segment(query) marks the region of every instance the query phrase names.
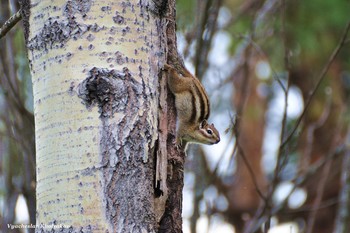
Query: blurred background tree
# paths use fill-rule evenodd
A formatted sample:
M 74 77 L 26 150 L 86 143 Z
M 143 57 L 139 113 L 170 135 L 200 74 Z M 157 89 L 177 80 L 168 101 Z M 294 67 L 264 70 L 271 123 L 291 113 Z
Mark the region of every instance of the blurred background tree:
M 222 135 L 222 142 L 214 146 L 192 147 L 187 158 L 184 199 L 184 232 L 247 232 L 271 232 L 278 226 L 287 223 L 287 232 L 327 233 L 334 232 L 350 232 L 350 158 L 349 107 L 350 89 L 349 18 L 350 2 L 343 0 L 326 1 L 254 0 L 177 0 L 178 43 L 187 65 L 202 81 L 209 93 L 213 110 L 212 119 Z M 27 210 L 23 208 L 16 213 L 16 204 L 21 196 L 25 198 L 31 224 L 35 222 L 35 169 L 34 124 L 32 109 L 31 81 L 24 46 L 23 31 L 20 23 L 0 40 L 0 188 L 1 224 L 3 233 L 7 231 L 6 223 L 15 223 L 18 216 Z M 19 9 L 15 0 L 3 0 L 0 6 L 0 26 Z M 276 232 L 283 232 L 280 227 Z
M 218 231 L 220 226 L 228 232 L 268 232 L 273 226 L 289 223 L 286 232 L 328 233 L 333 232 L 350 232 L 349 223 L 350 201 L 349 188 L 349 138 L 349 102 L 350 85 L 349 64 L 349 2 L 341 0 L 325 1 L 254 0 L 250 1 L 230 0 L 195 0 L 191 1 L 179 0 L 177 10 L 179 44 L 188 64 L 208 88 L 214 109 L 213 120 L 221 131 L 227 133 L 220 144 L 212 147 L 195 148 L 187 161 L 186 186 L 185 196 L 193 201 L 184 203 L 186 232 Z M 280 227 L 277 232 L 283 232 Z
M 7 33 L 5 37 L 0 39 L 0 142 L 0 198 L 1 214 L 0 223 L 2 232 L 8 232 L 7 224 L 11 224 L 22 221 L 20 220 L 29 216 L 28 222 L 35 223 L 35 155 L 34 132 L 34 124 L 31 81 L 25 47 L 23 32 L 19 23 L 14 29 Z M 18 2 L 5 0 L 0 2 L 0 25 L 3 25 L 5 21 L 19 10 Z M 24 203 L 21 208 L 16 208 L 17 203 Z

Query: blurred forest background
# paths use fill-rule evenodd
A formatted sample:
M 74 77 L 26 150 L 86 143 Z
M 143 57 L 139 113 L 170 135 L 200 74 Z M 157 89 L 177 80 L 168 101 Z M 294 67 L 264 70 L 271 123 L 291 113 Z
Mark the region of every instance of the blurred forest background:
M 178 45 L 189 69 L 201 79 L 209 94 L 213 110 L 211 116 L 222 136 L 222 141 L 214 146 L 192 146 L 188 153 L 186 169 L 183 212 L 184 220 L 184 232 L 209 232 L 238 233 L 267 232 L 270 228 L 276 232 L 337 233 L 350 232 L 350 103 L 350 37 L 348 33 L 350 26 L 350 3 L 345 0 L 264 0 L 177 0 Z M 25 47 L 22 25 L 18 24 L 0 40 L 0 223 L 2 232 L 8 232 L 6 223 L 35 223 L 35 161 L 34 124 L 31 81 Z M 16 0 L 0 0 L 0 26 L 20 9 Z M 273 228 L 287 223 L 287 230 Z

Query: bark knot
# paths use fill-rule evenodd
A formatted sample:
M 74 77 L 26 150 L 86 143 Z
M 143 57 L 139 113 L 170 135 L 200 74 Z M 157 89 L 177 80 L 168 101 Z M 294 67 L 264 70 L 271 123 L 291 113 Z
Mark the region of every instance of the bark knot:
M 131 87 L 137 95 L 137 93 L 140 88 L 138 83 L 132 78 L 130 73 L 128 69 L 124 67 L 123 71 L 111 70 L 103 68 L 98 68 L 94 67 L 89 71 L 88 76 L 84 81 L 79 84 L 78 89 L 78 95 L 83 101 L 87 108 L 90 108 L 97 105 L 99 109 L 99 113 L 101 113 L 101 117 L 112 117 L 114 113 L 119 112 L 124 112 L 127 106 L 130 97 L 130 93 L 127 88 Z

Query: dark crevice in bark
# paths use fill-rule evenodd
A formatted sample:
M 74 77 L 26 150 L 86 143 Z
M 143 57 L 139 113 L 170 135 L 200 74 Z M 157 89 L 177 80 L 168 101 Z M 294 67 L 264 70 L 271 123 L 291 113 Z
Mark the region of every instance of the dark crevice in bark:
M 176 133 L 173 128 L 176 124 L 176 112 L 174 98 L 172 95 L 167 95 L 167 104 L 169 107 L 167 112 L 167 116 L 169 120 L 168 125 L 168 132 L 169 132 L 167 140 L 168 156 L 168 165 L 167 184 L 169 195 L 166 203 L 164 215 L 161 218 L 159 230 L 160 233 L 178 233 L 182 232 L 182 194 L 184 182 L 184 168 L 185 154 L 176 150 L 174 146 L 174 141 Z M 168 3 L 169 8 L 165 17 L 167 24 L 166 32 L 167 36 L 167 63 L 175 63 L 179 64 L 182 61 L 177 52 L 176 31 L 175 14 L 176 16 L 175 1 L 173 0 L 169 0 Z

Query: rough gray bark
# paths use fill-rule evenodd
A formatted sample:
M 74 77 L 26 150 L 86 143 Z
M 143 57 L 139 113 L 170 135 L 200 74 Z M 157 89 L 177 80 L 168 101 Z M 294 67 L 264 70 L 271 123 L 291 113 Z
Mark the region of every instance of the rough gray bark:
M 146 91 L 146 86 L 139 83 L 134 79 L 127 68 L 121 71 L 93 68 L 89 73 L 91 74 L 83 81 L 79 87 L 79 95 L 84 101 L 88 108 L 96 104 L 98 107 L 102 124 L 100 140 L 101 170 L 103 174 L 102 180 L 104 200 L 106 204 L 106 215 L 113 227 L 113 232 L 156 232 L 156 227 L 155 214 L 153 206 L 154 191 L 153 187 L 154 181 L 154 156 L 148 157 L 148 146 L 150 146 L 152 155 L 154 150 L 154 145 L 149 145 L 148 139 L 151 138 L 152 128 L 146 115 L 137 118 L 130 124 L 135 115 L 138 115 L 139 109 L 150 109 L 149 102 L 145 101 L 141 103 L 137 100 L 141 98 L 150 98 L 149 95 L 157 97 L 157 93 Z M 112 120 L 115 113 L 124 113 L 123 119 L 117 123 Z M 117 141 L 117 138 L 121 139 L 127 137 L 124 143 Z

